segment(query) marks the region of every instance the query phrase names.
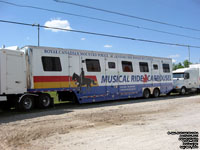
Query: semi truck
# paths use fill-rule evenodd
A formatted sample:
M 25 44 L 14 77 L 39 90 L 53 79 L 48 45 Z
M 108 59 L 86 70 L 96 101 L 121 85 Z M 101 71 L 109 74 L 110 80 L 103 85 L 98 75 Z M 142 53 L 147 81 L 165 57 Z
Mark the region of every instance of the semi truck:
M 193 64 L 188 67 L 189 68 L 184 68 L 178 69 L 174 71 L 173 72 L 173 87 L 174 85 L 173 91 L 177 93 L 177 92 L 183 95 L 187 93 L 188 92 L 199 92 L 200 88 L 200 64 Z
M 49 47 L 26 46 L 18 50 L 0 49 L 0 107 L 15 107 L 21 110 L 29 110 L 35 107 L 44 108 L 53 106 L 53 99 L 48 92 L 56 92 L 58 96 L 58 101 L 74 101 L 80 103 L 88 103 L 111 100 L 123 99 L 140 97 L 149 98 L 150 96 L 157 97 L 161 94 L 167 94 L 173 89 L 172 72 L 172 60 L 168 58 L 153 57 L 149 56 L 144 56 L 125 54 L 83 50 L 66 49 Z

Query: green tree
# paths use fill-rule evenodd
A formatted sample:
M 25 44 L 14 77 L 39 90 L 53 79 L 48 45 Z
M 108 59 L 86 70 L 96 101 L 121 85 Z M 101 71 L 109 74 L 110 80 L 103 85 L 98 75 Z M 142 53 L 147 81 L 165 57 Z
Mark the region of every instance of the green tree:
M 177 67 L 177 64 L 173 63 L 172 66 L 173 66 L 173 70 L 179 69 Z
M 183 66 L 182 63 L 179 62 L 177 66 L 178 69 L 183 68 L 185 67 Z
M 190 64 L 193 64 L 187 60 L 186 59 L 183 63 L 184 67 L 187 68 L 188 68 Z
M 184 68 L 185 67 L 181 64 L 183 63 L 178 62 L 180 63 L 176 64 L 173 63 L 173 70 L 180 69 L 180 68 Z
M 178 64 L 173 63 L 173 70 L 180 69 L 181 68 L 185 68 L 189 67 L 190 64 L 193 64 L 187 60 L 185 60 L 184 62 L 183 60 L 183 65 L 180 61 Z

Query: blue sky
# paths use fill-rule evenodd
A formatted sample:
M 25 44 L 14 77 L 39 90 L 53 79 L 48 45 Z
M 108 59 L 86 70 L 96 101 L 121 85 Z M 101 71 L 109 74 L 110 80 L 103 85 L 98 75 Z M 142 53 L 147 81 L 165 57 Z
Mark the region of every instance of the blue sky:
M 16 21 L 28 23 L 34 23 L 42 25 L 58 25 L 62 27 L 70 28 L 76 30 L 80 30 L 92 32 L 111 34 L 136 38 L 151 40 L 200 46 L 200 40 L 176 36 L 150 31 L 108 23 L 56 13 L 26 8 L 22 8 L 0 3 L 0 19 L 5 20 Z M 40 45 L 44 46 L 66 48 L 91 50 L 100 51 L 113 52 L 162 57 L 171 57 L 176 63 L 184 60 L 188 58 L 188 49 L 184 47 L 169 46 L 149 43 L 105 37 L 69 32 L 57 32 L 40 28 Z M 193 28 L 200 29 L 200 21 L 199 17 L 200 11 L 200 0 L 119 0 L 68 0 L 68 1 L 119 12 L 145 18 Z M 5 0 L 5 1 L 19 4 L 28 5 L 57 10 L 72 13 L 94 17 L 120 22 L 164 31 L 196 37 L 200 38 L 200 32 L 193 31 L 167 26 L 139 20 L 106 13 L 61 3 L 57 3 L 52 0 Z M 0 45 L 12 46 L 16 45 L 20 47 L 27 45 L 37 45 L 37 28 L 3 23 L 0 23 Z M 191 48 L 191 61 L 194 63 L 200 62 L 200 49 Z

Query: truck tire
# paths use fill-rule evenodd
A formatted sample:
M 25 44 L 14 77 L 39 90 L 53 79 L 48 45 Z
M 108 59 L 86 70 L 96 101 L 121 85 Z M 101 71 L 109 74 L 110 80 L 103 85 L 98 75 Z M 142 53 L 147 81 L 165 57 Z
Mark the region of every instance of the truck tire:
M 150 97 L 150 91 L 147 89 L 146 88 L 143 92 L 143 97 L 146 99 Z
M 20 106 L 18 108 L 23 111 L 28 111 L 32 109 L 34 105 L 34 97 L 30 95 L 27 95 L 23 96 L 23 97 L 18 105 Z
M 53 101 L 50 95 L 45 93 L 46 94 L 40 94 L 39 97 L 38 105 L 39 103 L 39 108 L 47 108 L 51 106 L 52 106 L 53 102 Z
M 182 87 L 180 91 L 181 96 L 182 95 L 185 95 L 186 93 L 186 88 L 184 87 Z
M 159 97 L 160 93 L 159 89 L 157 88 L 155 88 L 153 92 L 153 97 L 155 98 Z

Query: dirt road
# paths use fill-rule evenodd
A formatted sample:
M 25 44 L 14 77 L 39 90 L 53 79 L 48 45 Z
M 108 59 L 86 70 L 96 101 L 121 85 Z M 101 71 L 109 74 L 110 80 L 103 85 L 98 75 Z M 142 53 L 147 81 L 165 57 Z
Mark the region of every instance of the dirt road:
M 29 150 L 43 150 L 47 149 L 52 150 L 102 150 L 106 149 L 119 150 L 123 149 L 146 150 L 169 150 L 173 150 L 180 149 L 181 141 L 178 140 L 179 135 L 168 135 L 167 131 L 196 131 L 200 133 L 200 96 L 188 96 L 184 97 L 173 96 L 169 97 L 160 97 L 162 98 L 144 100 L 142 99 L 100 103 L 94 104 L 63 106 L 42 111 L 35 111 L 27 113 L 15 113 L 17 112 L 6 113 L 0 112 L 0 150 L 21 150 L 25 149 Z

